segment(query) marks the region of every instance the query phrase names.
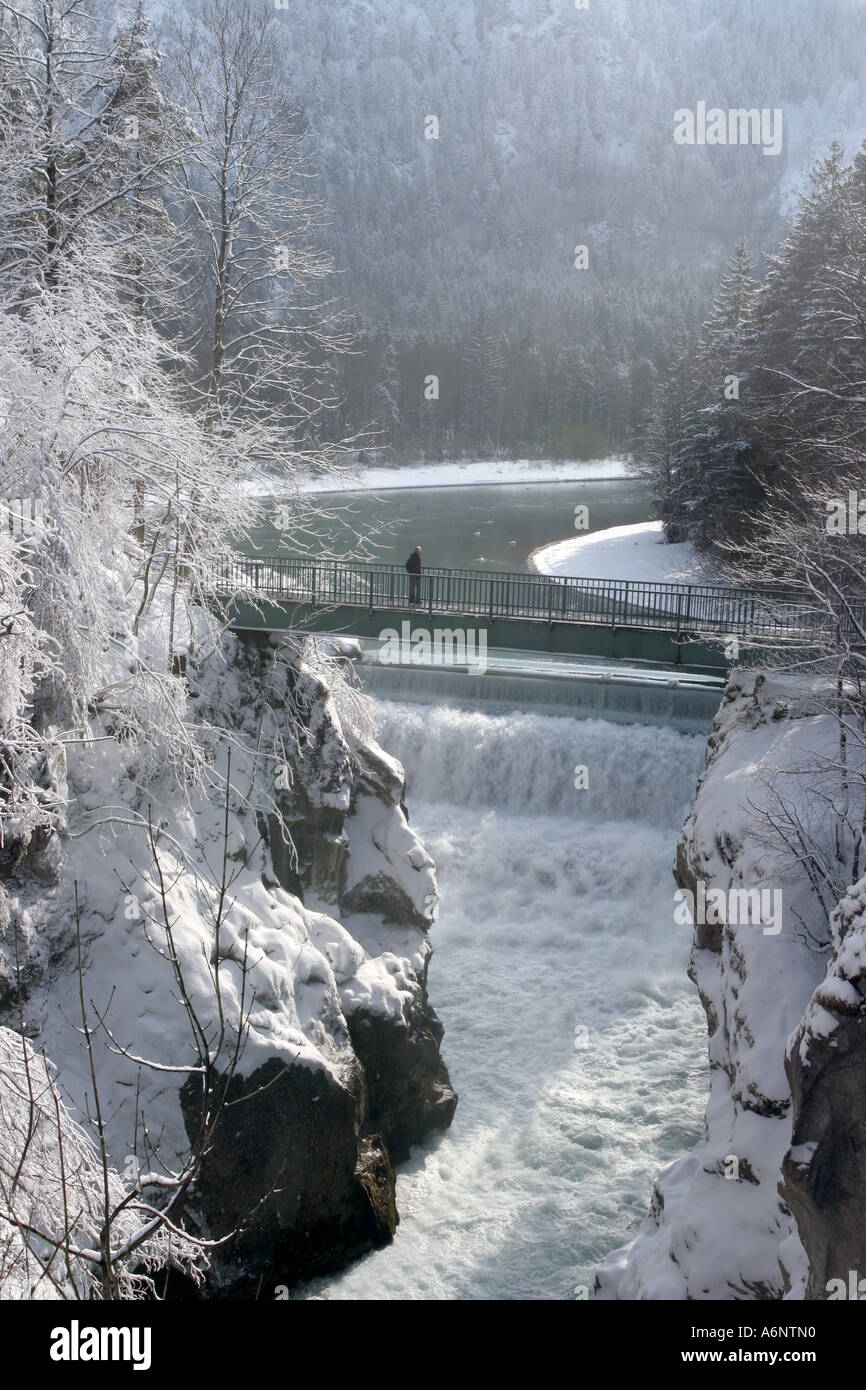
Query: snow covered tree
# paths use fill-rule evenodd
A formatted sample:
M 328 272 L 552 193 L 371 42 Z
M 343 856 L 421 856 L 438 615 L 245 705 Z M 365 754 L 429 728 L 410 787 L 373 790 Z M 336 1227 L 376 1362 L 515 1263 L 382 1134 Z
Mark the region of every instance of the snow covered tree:
M 745 239 L 741 237 L 721 279 L 710 317 L 702 327 L 697 354 L 698 371 L 704 376 L 707 388 L 718 393 L 718 398 L 722 398 L 724 381 L 733 376 L 741 377 L 748 367 L 747 351 L 757 291 L 757 283 L 753 276 L 753 264 Z
M 114 65 L 123 69 L 124 78 L 102 115 L 103 124 L 123 132 L 122 146 L 112 141 L 103 171 L 107 186 L 121 194 L 110 204 L 113 233 L 123 254 L 118 259 L 123 291 L 133 303 L 137 316 L 176 326 L 187 308 L 187 292 L 180 271 L 185 248 L 181 227 L 171 217 L 166 202 L 170 173 L 176 174 L 192 145 L 195 133 L 189 114 L 168 96 L 162 78 L 163 56 L 150 44 L 150 23 L 139 6 L 130 23 L 119 30 Z
M 161 145 L 141 150 L 139 158 L 131 161 L 128 117 L 144 115 L 135 99 L 155 58 L 146 47 L 141 20 L 131 33 L 118 29 L 81 0 L 24 0 L 21 6 L 0 5 L 0 148 L 4 161 L 4 185 L 0 200 L 0 280 L 9 303 L 10 295 L 27 296 L 35 283 L 57 284 L 63 260 L 86 240 L 88 226 L 97 218 L 106 236 L 110 235 L 112 212 L 132 194 L 149 187 L 174 156 Z
M 386 447 L 392 446 L 398 437 L 400 425 L 400 381 L 396 351 L 392 342 L 389 338 L 384 344 L 374 384 L 370 396 L 371 424 L 374 430 L 381 432 L 379 442 Z
M 98 247 L 91 252 L 81 250 L 58 266 L 54 286 L 29 302 L 25 313 L 0 312 L 4 453 L 2 500 L 35 499 L 44 524 L 34 537 L 7 535 L 8 565 L 18 577 L 14 587 L 44 650 L 52 655 L 51 668 L 30 698 L 36 725 L 61 720 L 67 729 L 81 724 L 95 698 L 98 673 L 112 647 L 122 651 L 119 616 L 129 606 L 125 596 L 139 565 L 142 581 L 137 626 L 159 619 L 161 625 L 149 672 L 138 663 L 119 682 L 130 694 L 130 718 L 157 721 L 153 744 L 167 737 L 179 772 L 190 752 L 176 709 L 183 692 L 167 673 L 172 649 L 186 644 L 177 610 L 173 633 L 163 600 L 165 587 L 176 600 L 178 565 L 184 566 L 184 608 L 197 603 L 205 615 L 209 563 L 222 558 L 229 534 L 257 514 L 256 504 L 245 499 L 230 461 L 215 452 L 183 403 L 181 378 L 166 374 L 166 346 L 151 325 L 141 322 L 113 294 L 112 253 Z M 152 513 L 149 562 L 127 537 L 136 485 L 146 491 Z M 194 528 L 200 539 L 194 553 L 178 551 L 177 537 Z
M 669 483 L 660 506 L 668 540 L 690 539 L 700 550 L 722 547 L 730 538 L 742 539 L 749 532 L 765 495 L 761 476 L 763 469 L 761 448 L 745 411 L 736 408 L 734 403 L 717 404 L 693 409 L 683 415 L 669 462 Z
M 46 632 L 38 627 L 26 603 L 31 584 L 29 559 L 35 539 L 34 534 L 14 535 L 18 515 L 10 510 L 9 503 L 0 501 L 0 853 L 11 835 L 19 842 L 28 842 L 34 832 L 51 824 L 56 810 L 55 798 L 43 784 L 44 743 L 29 717 L 30 702 L 40 682 L 48 677 L 52 666 L 51 644 Z M 39 518 L 39 509 L 28 506 L 27 512 Z M 2 889 L 0 885 L 0 916 L 2 912 Z
M 861 467 L 866 457 L 866 428 L 863 423 L 863 382 L 866 369 L 866 335 L 863 327 L 866 310 L 866 165 L 862 152 L 850 166 L 843 165 L 841 147 L 835 144 L 813 172 L 811 192 L 802 198 L 798 214 L 778 254 L 771 258 L 766 280 L 757 299 L 755 316 L 756 414 L 780 476 L 788 482 L 790 506 L 796 508 L 799 490 Z
M 680 358 L 677 384 L 670 380 L 657 390 L 645 439 L 667 537 L 671 540 L 691 539 L 701 550 L 725 543 L 732 532 L 741 536 L 743 521 L 763 495 L 755 474 L 759 464 L 759 446 L 750 412 L 751 401 L 743 400 L 757 289 L 745 240 L 740 239 L 721 279 L 712 312 L 701 331 L 696 350 L 688 348 Z
M 177 12 L 167 20 L 166 31 L 175 90 L 195 121 L 197 136 L 192 158 L 185 163 L 177 196 L 183 199 L 202 268 L 198 305 L 200 323 L 192 346 L 201 369 L 193 386 L 204 411 L 205 428 L 221 448 L 230 439 L 237 466 L 270 468 L 286 477 L 296 463 L 328 469 L 340 449 L 317 438 L 316 425 L 336 403 L 322 392 L 329 356 L 348 345 L 326 293 L 332 265 L 315 240 L 323 204 L 314 189 L 304 121 L 296 106 L 284 95 L 278 75 L 279 27 L 276 14 L 243 0 L 205 0 L 193 13 Z

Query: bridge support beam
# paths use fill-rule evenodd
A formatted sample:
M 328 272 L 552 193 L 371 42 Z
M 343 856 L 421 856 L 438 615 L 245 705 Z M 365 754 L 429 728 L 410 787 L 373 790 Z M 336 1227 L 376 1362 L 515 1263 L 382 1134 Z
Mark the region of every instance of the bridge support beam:
M 231 626 L 240 629 L 283 631 L 291 629 L 378 638 L 389 628 L 401 635 L 403 622 L 411 623 L 411 631 L 460 630 L 486 634 L 487 647 L 641 661 L 659 665 L 672 664 L 686 670 L 724 672 L 730 667 L 721 646 L 686 640 L 671 630 L 598 624 L 559 623 L 505 618 L 491 619 L 477 615 L 453 613 L 442 614 L 378 608 L 373 612 L 361 607 L 314 608 L 310 605 L 262 600 L 258 608 L 251 604 L 235 603 Z

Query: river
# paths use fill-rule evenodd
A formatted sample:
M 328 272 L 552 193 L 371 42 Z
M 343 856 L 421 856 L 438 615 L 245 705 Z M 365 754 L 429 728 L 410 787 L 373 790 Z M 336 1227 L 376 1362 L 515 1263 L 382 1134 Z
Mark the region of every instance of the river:
M 674 922 L 672 866 L 677 838 L 703 764 L 704 734 L 674 729 L 674 694 L 670 694 L 670 725 L 645 725 L 544 710 L 515 698 L 514 706 L 476 707 L 430 688 L 410 703 L 376 693 L 378 739 L 405 767 L 410 818 L 437 863 L 442 897 L 429 976 L 429 995 L 445 1026 L 443 1053 L 460 1099 L 452 1128 L 417 1148 L 397 1176 L 400 1223 L 394 1242 L 340 1274 L 296 1289 L 297 1298 L 372 1300 L 572 1299 L 591 1296 L 595 1264 L 634 1235 L 647 1212 L 655 1172 L 700 1140 L 707 1090 L 705 1019 L 687 971 L 691 936 Z M 621 481 L 404 490 L 346 498 L 341 520 L 320 524 L 309 546 L 339 551 L 348 534 L 385 521 L 378 555 L 401 561 L 414 544 L 422 544 L 425 564 L 520 570 L 532 549 L 572 533 L 575 506 L 589 507 L 589 531 L 648 518 L 651 509 L 645 485 Z M 257 540 L 271 554 L 278 534 L 272 528 Z M 588 768 L 589 788 L 576 789 L 576 766 Z
M 561 1300 L 591 1296 L 594 1267 L 603 1256 L 632 1238 L 646 1214 L 655 1172 L 699 1141 L 707 1092 L 705 1022 L 696 992 L 686 976 L 691 933 L 673 922 L 672 862 L 679 830 L 703 762 L 704 738 L 672 729 L 515 711 L 506 713 L 378 700 L 379 742 L 404 763 L 411 820 L 437 863 L 442 898 L 429 977 L 430 996 L 445 1025 L 443 1052 L 460 1099 L 450 1132 L 419 1147 L 398 1173 L 397 1192 L 401 1221 L 394 1243 L 331 1279 L 313 1282 L 295 1296 L 352 1300 L 451 1299 Z M 575 790 L 573 770 L 579 763 L 589 769 L 589 789 Z
M 513 571 L 526 570 L 528 556 L 538 547 L 575 534 L 575 508 L 587 508 L 585 532 L 646 520 L 652 514 L 648 484 L 637 479 L 544 484 L 530 483 L 386 490 L 374 495 L 369 493 L 323 494 L 318 499 L 329 515 L 305 521 L 304 553 L 343 556 L 357 547 L 359 537 L 366 538 L 365 555 L 391 563 L 402 563 L 416 543 L 421 545 L 424 565 L 437 568 L 459 567 Z M 254 532 L 252 550 L 258 554 L 293 553 L 298 548 L 285 545 L 273 520 Z

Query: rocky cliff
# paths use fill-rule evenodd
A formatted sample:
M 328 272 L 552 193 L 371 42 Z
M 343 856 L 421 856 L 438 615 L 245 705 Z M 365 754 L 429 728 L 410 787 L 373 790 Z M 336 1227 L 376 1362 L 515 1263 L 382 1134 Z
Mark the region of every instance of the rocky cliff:
M 443 1032 L 427 998 L 428 935 L 437 902 L 434 866 L 406 820 L 401 767 L 381 750 L 347 701 L 342 718 L 326 681 L 292 650 L 272 640 L 226 638 L 225 661 L 188 667 L 188 717 L 200 727 L 217 729 L 194 789 L 183 797 L 97 712 L 84 740 L 59 753 L 43 777 L 66 805 L 57 831 L 3 846 L 0 933 L 0 1021 L 17 1028 L 19 1003 L 30 1042 L 57 1063 L 59 1089 L 81 1119 L 92 1104 L 92 1082 L 80 1032 L 82 1002 L 96 1036 L 95 1065 L 112 1165 L 126 1179 L 145 1168 L 177 1172 L 195 1148 L 206 1149 L 184 1201 L 185 1223 L 205 1239 L 233 1238 L 212 1251 L 205 1290 L 219 1297 L 267 1297 L 275 1287 L 331 1270 L 392 1237 L 397 1221 L 393 1165 L 432 1129 L 448 1127 L 456 1102 L 438 1046 Z
M 794 1216 L 809 1262 L 806 1298 L 842 1300 L 866 1298 L 866 876 L 841 901 L 831 919 L 832 956 L 826 976 L 819 982 L 789 1046 L 786 1066 L 793 1099 L 793 1142 L 782 1163 L 782 1190 Z
M 773 1299 L 835 1296 L 828 1281 L 866 1267 L 866 1203 L 863 1199 L 866 1152 L 866 1007 L 864 986 L 866 881 L 850 891 L 830 918 L 804 866 L 803 842 L 829 857 L 832 852 L 832 828 L 815 769 L 832 769 L 835 730 L 807 686 L 757 674 L 732 677 L 708 742 L 706 768 L 679 845 L 674 875 L 678 887 L 706 905 L 694 914 L 690 975 L 698 989 L 707 1018 L 710 1085 L 704 1142 L 658 1175 L 648 1216 L 632 1244 L 606 1258 L 597 1274 L 597 1296 L 605 1298 Z M 745 890 L 764 892 L 765 913 L 747 912 Z M 708 895 L 720 889 L 716 911 Z

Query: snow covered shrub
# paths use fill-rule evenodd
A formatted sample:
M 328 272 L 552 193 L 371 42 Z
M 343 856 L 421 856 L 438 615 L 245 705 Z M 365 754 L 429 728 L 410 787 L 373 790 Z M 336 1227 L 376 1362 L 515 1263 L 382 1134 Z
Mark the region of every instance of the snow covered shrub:
M 0 556 L 4 637 L 0 641 L 0 670 L 10 678 L 4 681 L 0 720 L 37 749 L 39 737 L 80 737 L 93 715 L 104 715 L 122 737 L 156 750 L 183 783 L 200 775 L 202 756 L 184 723 L 185 684 L 172 670 L 173 656 L 194 640 L 212 640 L 221 625 L 207 589 L 210 565 L 222 558 L 232 530 L 243 531 L 257 514 L 257 504 L 243 495 L 228 455 L 214 448 L 183 404 L 165 366 L 167 349 L 151 326 L 132 320 L 111 290 L 113 257 L 98 250 L 71 259 L 55 289 L 35 295 L 23 313 L 0 312 L 0 442 L 5 462 L 1 501 L 37 498 L 45 525 L 31 537 L 4 536 Z M 136 507 L 144 517 L 138 544 L 129 535 Z
M 28 1042 L 6 1028 L 0 1031 L 0 1297 L 11 1299 L 141 1298 L 153 1294 L 155 1271 L 175 1267 L 199 1283 L 206 1259 L 200 1246 L 159 1219 L 133 1186 L 126 1185 L 118 1172 L 106 1165 L 91 1137 L 72 1118 L 60 1098 L 49 1061 L 33 1052 Z

